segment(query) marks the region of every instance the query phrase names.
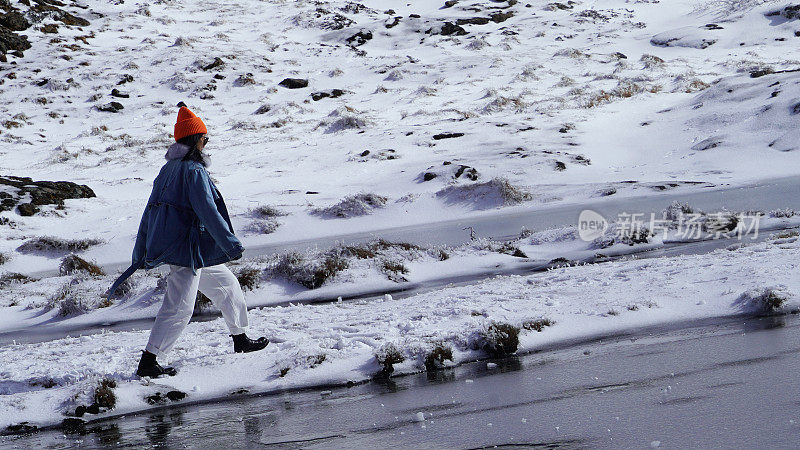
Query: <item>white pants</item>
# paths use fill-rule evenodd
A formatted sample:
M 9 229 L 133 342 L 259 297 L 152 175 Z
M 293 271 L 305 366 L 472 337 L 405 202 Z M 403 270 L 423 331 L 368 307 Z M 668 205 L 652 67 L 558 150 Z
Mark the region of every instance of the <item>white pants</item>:
M 191 319 L 198 290 L 208 297 L 220 311 L 232 335 L 243 334 L 248 324 L 247 309 L 243 293 L 237 278 L 224 264 L 197 269 L 195 275 L 190 268 L 170 265 L 170 271 L 163 303 L 155 319 L 146 350 L 158 356 L 168 352 L 172 349 L 178 338 Z

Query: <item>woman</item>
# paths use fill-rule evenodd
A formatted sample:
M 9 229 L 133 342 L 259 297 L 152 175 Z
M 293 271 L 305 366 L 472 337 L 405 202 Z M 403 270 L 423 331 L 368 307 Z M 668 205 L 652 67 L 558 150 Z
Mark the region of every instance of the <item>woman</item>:
M 155 359 L 171 349 L 191 318 L 198 290 L 208 297 L 221 312 L 233 338 L 234 352 L 250 352 L 264 349 L 270 341 L 263 337 L 256 340 L 249 339 L 244 332 L 248 324 L 246 303 L 238 280 L 223 263 L 241 258 L 243 251 L 242 243 L 235 236 L 225 204 L 206 170 L 209 161 L 203 151 L 208 139 L 205 124 L 181 102 L 174 130 L 175 144 L 170 146 L 165 156 L 167 160 L 154 182 L 152 192 L 141 220 L 133 253 L 133 263 L 117 280 L 109 291 L 111 296 L 123 281 L 139 268 L 150 269 L 166 263 L 170 268 L 164 300 L 155 320 L 149 340 L 138 366 L 137 375 L 143 377 L 173 376 L 178 372 L 173 368 L 160 366 Z

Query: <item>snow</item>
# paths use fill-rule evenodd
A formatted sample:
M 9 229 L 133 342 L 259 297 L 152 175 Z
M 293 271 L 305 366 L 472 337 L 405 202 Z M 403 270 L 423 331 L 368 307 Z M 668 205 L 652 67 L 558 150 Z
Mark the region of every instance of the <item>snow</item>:
M 456 363 L 481 357 L 481 350 L 475 350 L 471 336 L 497 321 L 521 327 L 526 321 L 547 317 L 554 323 L 540 331 L 522 329 L 519 351 L 528 352 L 568 340 L 585 339 L 630 328 L 701 318 L 742 314 L 738 299 L 743 292 L 779 284 L 786 298 L 782 311 L 792 311 L 800 307 L 800 281 L 788 275 L 796 272 L 800 246 L 796 236 L 716 251 L 711 254 L 566 267 L 528 276 L 499 276 L 473 285 L 450 287 L 397 300 L 363 301 L 256 309 L 251 312 L 251 335 L 269 335 L 273 342 L 262 352 L 244 355 L 233 354 L 222 319 L 190 324 L 174 350 L 164 361 L 179 368 L 177 377 L 144 382 L 132 375 L 148 331 L 116 332 L 58 339 L 42 343 L 9 345 L 0 348 L 0 358 L 7 362 L 2 371 L 2 426 L 23 421 L 40 424 L 57 422 L 78 404 L 84 403 L 98 379 L 111 378 L 117 380 L 118 406 L 108 414 L 118 415 L 149 408 L 143 398 L 158 391 L 173 390 L 187 391 L 189 400 L 223 398 L 243 388 L 254 394 L 306 386 L 337 384 L 367 380 L 380 370 L 374 354 L 385 343 L 392 343 L 405 355 L 405 361 L 395 365 L 395 374 L 424 370 L 424 353 L 440 342 L 452 347 Z M 54 387 L 41 388 L 41 380 L 47 380 Z M 562 300 L 557 304 L 547 304 L 553 298 Z
M 312 3 L 288 0 L 182 1 L 178 2 L 91 2 L 64 8 L 92 23 L 79 28 L 60 25 L 56 35 L 42 33 L 37 24 L 26 32 L 34 47 L 0 67 L 0 103 L 11 119 L 0 132 L 0 152 L 5 173 L 42 180 L 66 180 L 89 185 L 98 197 L 66 201 L 64 209 L 49 207 L 31 217 L 1 211 L 1 271 L 28 274 L 56 271 L 64 253 L 28 252 L 19 246 L 40 236 L 98 241 L 79 255 L 102 265 L 127 263 L 142 210 L 170 139 L 178 101 L 186 101 L 210 128 L 211 173 L 225 197 L 235 226 L 247 248 L 515 211 L 604 198 L 630 198 L 668 190 L 689 192 L 722 185 L 734 187 L 797 173 L 800 100 L 800 61 L 793 59 L 800 22 L 789 2 L 756 0 L 605 1 L 564 4 L 479 0 L 442 9 L 440 2 L 371 0 Z M 539 332 L 522 328 L 520 351 L 532 351 L 556 343 L 652 324 L 757 311 L 777 292 L 783 312 L 797 306 L 797 234 L 788 231 L 760 243 L 745 241 L 710 254 L 584 265 L 574 263 L 656 249 L 682 240 L 669 230 L 632 247 L 617 242 L 606 248 L 579 239 L 573 223 L 501 243 L 481 240 L 456 248 L 384 249 L 374 258 L 347 257 L 347 267 L 312 290 L 270 272 L 282 255 L 249 259 L 232 265 L 235 269 L 258 268 L 262 284 L 246 294 L 252 309 L 253 334 L 266 334 L 273 343 L 259 355 L 232 355 L 221 320 L 190 324 L 171 360 L 180 370 L 178 377 L 147 382 L 131 375 L 148 331 L 112 332 L 0 346 L 0 428 L 16 423 L 52 424 L 88 399 L 98 379 L 116 379 L 118 407 L 102 415 L 123 414 L 152 407 L 143 398 L 156 392 L 183 390 L 191 401 L 223 398 L 236 391 L 263 392 L 370 379 L 379 369 L 374 353 L 386 342 L 397 344 L 406 357 L 394 373 L 424 370 L 424 352 L 440 343 L 453 347 L 455 363 L 483 356 L 469 339 L 495 321 L 518 325 L 546 318 L 553 322 Z M 108 305 L 99 297 L 116 274 L 47 276 L 37 281 L 2 283 L 0 330 L 44 330 L 152 318 L 158 309 L 164 276 L 151 272 L 135 274 L 132 292 Z M 342 297 L 402 288 L 410 284 L 526 268 L 551 262 L 553 269 L 544 273 L 496 277 L 467 286 L 455 285 L 402 298 L 387 293 L 374 300 L 341 301 Z M 791 211 L 764 216 L 763 232 L 799 226 L 800 218 Z M 309 265 L 320 261 L 330 249 L 313 249 L 301 254 Z M 290 88 L 278 83 L 287 78 L 308 79 L 308 87 Z M 97 109 L 112 100 L 125 106 L 115 114 Z M 325 296 L 339 302 L 307 306 L 301 302 Z M 111 97 L 112 88 L 130 95 L 126 98 Z

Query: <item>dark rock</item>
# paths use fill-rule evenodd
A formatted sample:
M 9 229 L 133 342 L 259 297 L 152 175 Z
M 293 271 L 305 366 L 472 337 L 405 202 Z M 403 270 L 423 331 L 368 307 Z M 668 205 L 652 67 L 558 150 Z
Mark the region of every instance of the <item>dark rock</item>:
M 443 7 L 440 9 L 445 9 L 450 8 L 454 6 L 458 3 L 458 0 L 449 0 L 445 2 Z
M 460 165 L 454 174 L 454 178 L 459 178 L 463 175 L 466 178 L 472 181 L 477 181 L 479 177 L 479 173 L 475 168 L 468 166 L 464 165 Z
M 409 17 L 412 18 L 420 18 L 422 17 L 418 14 L 409 14 Z
M 443 165 L 450 165 L 453 163 L 450 161 L 445 161 L 444 160 Z
M 10 425 L 3 430 L 0 435 L 16 435 L 29 434 L 34 432 L 38 430 L 37 426 L 29 424 L 28 422 L 22 422 L 18 424 Z
M 491 19 L 484 17 L 472 17 L 474 18 L 461 19 L 457 19 L 456 23 L 459 25 L 484 25 L 490 23 Z
M 226 78 L 224 75 L 218 73 L 214 75 L 213 78 L 217 80 L 222 80 Z
M 162 396 L 161 392 L 156 392 L 155 394 L 145 397 L 145 401 L 149 404 L 151 405 L 162 404 L 166 402 L 166 397 Z
M 66 25 L 71 26 L 86 26 L 90 25 L 90 21 L 78 17 L 63 11 L 57 19 Z
M 130 96 L 129 94 L 118 90 L 119 89 L 114 88 L 111 92 L 111 96 L 121 98 L 129 98 Z
M 369 155 L 370 153 L 370 151 L 368 150 L 363 151 L 360 155 L 361 157 L 365 157 Z
M 401 19 L 401 17 L 394 17 L 392 18 L 387 20 L 384 24 L 385 28 L 390 29 L 396 26 L 400 23 Z
M 31 202 L 36 205 L 59 204 L 63 204 L 63 200 L 67 199 L 82 198 L 91 198 L 96 197 L 95 193 L 87 186 L 64 181 L 40 181 L 31 183 L 34 186 L 28 186 L 27 189 L 31 196 Z
M 430 172 L 426 172 L 423 176 L 423 181 L 427 182 L 428 181 L 432 180 L 437 177 L 437 174 Z
M 339 89 L 333 89 L 329 91 L 323 91 L 312 93 L 311 96 L 314 101 L 318 101 L 324 98 L 337 98 L 344 95 L 344 91 Z
M 0 25 L 1 25 L 13 31 L 23 31 L 31 26 L 30 22 L 20 13 L 17 11 L 12 11 L 6 14 L 0 15 Z
M 496 23 L 500 23 L 504 22 L 514 16 L 514 12 L 512 11 L 508 11 L 506 12 L 499 12 L 491 14 L 490 17 L 491 21 Z
M 367 30 L 367 31 L 362 30 L 351 36 L 346 39 L 347 44 L 353 47 L 361 46 L 373 38 L 372 32 Z
M 41 0 L 36 2 L 37 4 L 31 8 L 26 14 L 33 22 L 40 22 L 46 18 L 51 18 L 61 22 L 65 25 L 72 26 L 87 26 L 91 23 L 85 19 L 77 17 L 57 7 L 65 4 L 54 0 Z
M 567 169 L 566 164 L 560 161 L 555 161 L 554 166 L 555 164 L 555 170 L 559 171 L 563 171 Z
M 627 59 L 627 56 L 624 54 L 620 52 L 616 52 L 612 55 L 619 59 Z
M 305 194 L 311 194 L 316 195 L 314 194 L 319 194 L 319 192 L 317 191 L 306 191 Z
M 239 87 L 258 84 L 255 79 L 253 73 L 247 73 L 243 74 L 240 74 L 233 83 L 234 86 Z
M 100 413 L 100 406 L 96 403 L 92 403 L 91 405 L 86 408 L 86 413 L 95 415 Z
M 18 212 L 21 216 L 26 217 L 32 216 L 41 210 L 38 207 L 30 203 L 18 204 L 17 209 Z
M 459 36 L 468 34 L 468 32 L 462 27 L 458 25 L 451 22 L 445 22 L 441 29 L 440 34 L 446 36 L 450 35 L 454 35 Z
M 280 82 L 279 85 L 291 89 L 295 89 L 304 88 L 308 86 L 310 82 L 306 79 L 286 78 Z
M 720 30 L 724 29 L 724 28 L 716 24 L 712 23 L 708 24 L 707 24 L 702 27 L 703 28 L 710 30 Z
M 86 406 L 82 405 L 78 405 L 80 406 L 76 407 L 74 414 L 77 417 L 82 417 L 86 412 Z
M 207 71 L 224 66 L 225 62 L 220 58 L 219 57 L 215 57 L 213 62 L 203 67 L 202 66 L 202 70 Z
M 271 110 L 271 106 L 269 105 L 261 105 L 254 113 L 254 114 L 259 115 L 267 113 Z
M 10 51 L 16 51 L 21 52 L 30 49 L 31 45 L 26 36 L 19 35 L 4 27 L 0 27 L 0 54 L 4 54 Z
M 445 139 L 456 138 L 464 136 L 464 133 L 442 133 L 440 134 L 434 135 L 433 138 L 435 140 L 441 140 Z
M 106 104 L 98 106 L 97 107 L 98 110 L 106 112 L 116 113 L 125 108 L 124 107 L 123 105 L 117 102 L 113 101 Z
M 131 75 L 127 74 L 124 74 L 121 78 L 117 85 L 122 85 L 134 81 L 134 79 Z
M 515 248 L 515 249 L 511 256 L 515 257 L 524 258 L 528 258 L 528 256 L 518 248 Z
M 82 434 L 86 432 L 85 425 L 85 421 L 81 419 L 77 418 L 66 418 L 62 421 L 61 426 L 62 432 L 65 434 Z
M 780 15 L 790 20 L 796 19 L 800 19 L 800 4 L 796 5 L 791 5 L 786 7 L 781 10 L 775 11 L 769 15 Z
M 58 33 L 58 26 L 55 24 L 49 24 L 42 26 L 40 29 L 41 32 L 49 34 L 54 34 Z
M 549 3 L 547 6 L 552 10 L 558 9 L 563 10 L 569 10 L 574 8 L 575 7 L 571 4 L 567 4 L 556 2 L 552 3 Z
M 79 198 L 88 198 L 95 197 L 94 192 L 87 186 L 64 181 L 55 182 L 49 181 L 41 181 L 35 182 L 30 178 L 24 177 L 0 176 L 0 185 L 16 188 L 17 192 L 13 195 L 7 192 L 0 193 L 0 212 L 13 209 L 24 196 L 29 195 L 30 203 L 19 204 L 20 214 L 29 215 L 36 213 L 41 205 L 63 205 L 64 199 Z
M 757 78 L 774 73 L 774 70 L 770 68 L 765 68 L 767 69 L 763 69 L 750 72 L 750 77 L 753 78 Z
M 796 103 L 792 108 L 792 114 L 797 115 L 795 114 L 800 114 L 800 103 Z
M 573 162 L 578 164 L 585 165 L 591 165 L 591 159 L 587 158 L 582 155 L 575 155 L 573 158 Z
M 187 395 L 186 393 L 180 391 L 174 390 L 173 391 L 169 391 L 166 395 L 167 398 L 172 401 L 179 401 L 184 399 Z
M 319 25 L 322 29 L 337 30 L 346 28 L 354 24 L 355 22 L 342 14 L 334 13 L 323 8 L 317 8 L 315 12 L 316 18 L 321 21 Z
M 800 37 L 800 30 L 796 31 L 795 30 L 794 34 L 796 37 Z

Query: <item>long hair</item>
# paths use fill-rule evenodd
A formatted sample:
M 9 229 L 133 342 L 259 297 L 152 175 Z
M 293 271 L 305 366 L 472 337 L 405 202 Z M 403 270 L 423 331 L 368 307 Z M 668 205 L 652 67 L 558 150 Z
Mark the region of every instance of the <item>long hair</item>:
M 184 161 L 189 161 L 187 160 L 195 161 L 199 162 L 205 166 L 206 162 L 200 150 L 198 150 L 197 145 L 202 137 L 202 133 L 198 134 L 195 134 L 184 137 L 177 141 L 179 143 L 188 146 L 190 149 L 188 153 L 181 159 Z

